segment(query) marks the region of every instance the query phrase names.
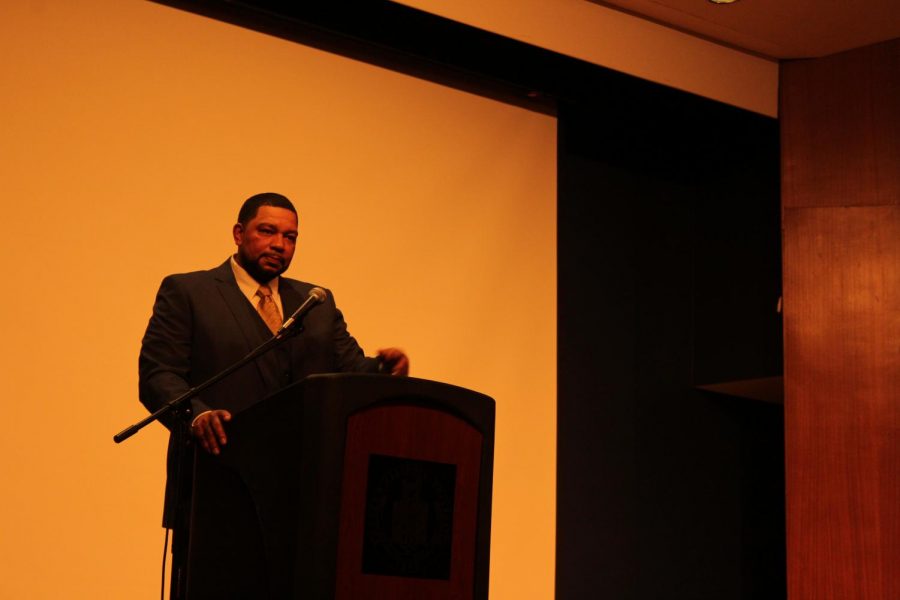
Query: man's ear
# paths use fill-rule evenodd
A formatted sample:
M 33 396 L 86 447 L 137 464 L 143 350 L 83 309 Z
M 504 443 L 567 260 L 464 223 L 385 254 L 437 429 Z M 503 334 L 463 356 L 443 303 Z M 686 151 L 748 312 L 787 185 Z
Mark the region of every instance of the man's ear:
M 233 227 L 233 238 L 236 245 L 240 245 L 241 243 L 244 231 L 243 227 L 241 223 L 236 223 Z

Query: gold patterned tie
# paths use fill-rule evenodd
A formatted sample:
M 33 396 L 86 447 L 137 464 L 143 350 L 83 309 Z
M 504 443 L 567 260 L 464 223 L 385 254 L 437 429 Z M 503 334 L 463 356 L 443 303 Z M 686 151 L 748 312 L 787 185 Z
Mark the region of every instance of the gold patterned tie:
M 272 296 L 272 289 L 267 285 L 261 285 L 257 291 L 256 295 L 260 297 L 257 307 L 257 310 L 273 334 L 279 330 L 282 324 L 282 319 L 279 309 Z

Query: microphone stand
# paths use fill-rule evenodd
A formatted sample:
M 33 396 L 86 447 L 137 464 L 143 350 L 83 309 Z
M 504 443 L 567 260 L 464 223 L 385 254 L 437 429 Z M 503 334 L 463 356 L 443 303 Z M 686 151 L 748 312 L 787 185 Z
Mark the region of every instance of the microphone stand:
M 116 434 L 113 439 L 116 444 L 123 442 L 154 421 L 159 420 L 171 413 L 175 416 L 173 424 L 174 447 L 176 452 L 175 495 L 175 505 L 171 509 L 172 527 L 172 559 L 170 590 L 170 597 L 174 600 L 184 600 L 186 592 L 186 541 L 180 538 L 190 530 L 189 517 L 182 513 L 181 489 L 184 484 L 183 477 L 184 462 L 183 457 L 190 439 L 189 425 L 182 415 L 188 415 L 190 411 L 188 401 L 258 357 L 280 345 L 292 336 L 302 330 L 299 321 L 293 321 L 281 328 L 276 334 L 238 361 L 199 385 L 191 388 L 179 396 L 164 403 L 162 407 L 147 417 Z M 165 578 L 165 551 L 163 562 L 163 583 Z
M 173 429 L 177 469 L 175 476 L 175 504 L 172 515 L 174 529 L 177 530 L 181 521 L 181 493 L 183 460 L 182 455 L 187 446 L 190 434 L 187 421 L 179 416 L 189 414 L 188 401 L 255 359 L 282 344 L 292 336 L 302 331 L 302 319 L 309 310 L 326 299 L 326 293 L 319 288 L 313 288 L 307 298 L 295 312 L 287 319 L 273 336 L 238 361 L 202 383 L 189 389 L 179 396 L 166 402 L 157 410 L 147 417 L 114 435 L 113 440 L 117 444 L 126 440 L 151 423 L 171 414 L 175 415 Z M 176 556 L 176 541 L 173 534 L 173 558 L 170 593 L 173 600 L 181 600 L 185 593 L 185 577 L 186 557 L 182 557 L 183 544 L 179 542 L 179 556 Z M 184 532 L 189 531 L 189 523 L 184 522 Z M 163 572 L 163 581 L 165 577 L 165 566 Z
M 126 440 L 151 423 L 161 419 L 170 413 L 179 412 L 188 401 L 250 362 L 281 344 L 289 338 L 289 334 L 297 333 L 302 327 L 288 328 L 282 327 L 279 332 L 238 361 L 202 383 L 188 390 L 179 396 L 164 403 L 162 407 L 140 421 L 130 426 L 113 436 L 114 442 L 118 444 Z
M 118 444 L 127 439 L 149 424 L 171 413 L 181 412 L 182 408 L 188 401 L 261 355 L 280 345 L 292 335 L 302 330 L 302 317 L 314 307 L 325 300 L 325 292 L 318 288 L 313 288 L 307 298 L 272 337 L 238 361 L 199 385 L 191 388 L 179 396 L 164 403 L 162 407 L 147 417 L 119 432 L 113 438 L 114 442 Z

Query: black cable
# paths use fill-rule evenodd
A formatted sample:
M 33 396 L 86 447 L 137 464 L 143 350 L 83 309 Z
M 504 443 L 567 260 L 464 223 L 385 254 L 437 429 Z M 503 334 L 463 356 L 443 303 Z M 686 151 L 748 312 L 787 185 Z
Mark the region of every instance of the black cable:
M 161 600 L 165 600 L 165 577 L 166 571 L 167 553 L 169 541 L 169 537 L 170 529 L 165 527 L 165 534 L 163 554 L 162 564 L 161 587 Z

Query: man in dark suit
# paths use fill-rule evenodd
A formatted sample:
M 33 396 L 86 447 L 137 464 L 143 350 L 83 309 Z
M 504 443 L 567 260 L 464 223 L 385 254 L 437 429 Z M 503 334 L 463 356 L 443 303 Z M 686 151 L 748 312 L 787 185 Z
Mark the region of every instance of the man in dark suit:
M 281 276 L 291 263 L 298 233 L 298 214 L 289 200 L 280 194 L 266 193 L 250 197 L 242 207 L 232 233 L 238 251 L 226 262 L 211 270 L 168 276 L 162 282 L 142 344 L 139 361 L 140 401 L 152 411 L 223 370 L 269 339 L 287 315 L 292 314 L 308 296 L 313 285 Z M 302 333 L 230 375 L 192 401 L 190 433 L 198 446 L 215 455 L 227 441 L 226 424 L 234 415 L 281 388 L 310 374 L 336 372 L 388 372 L 395 375 L 407 375 L 409 359 L 397 348 L 380 349 L 376 358 L 367 357 L 350 334 L 330 292 L 324 302 L 305 315 Z M 176 527 L 176 488 L 173 440 L 170 443 L 164 526 Z M 186 481 L 182 480 L 180 513 L 184 511 Z M 171 429 L 177 424 L 173 417 L 164 424 Z M 186 458 L 182 470 L 189 468 Z

